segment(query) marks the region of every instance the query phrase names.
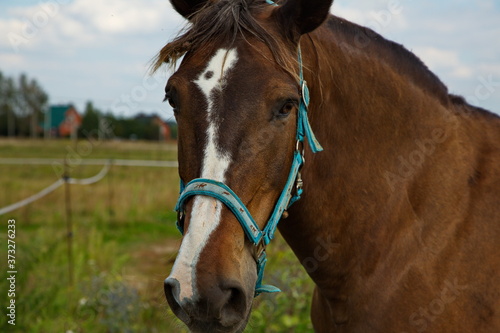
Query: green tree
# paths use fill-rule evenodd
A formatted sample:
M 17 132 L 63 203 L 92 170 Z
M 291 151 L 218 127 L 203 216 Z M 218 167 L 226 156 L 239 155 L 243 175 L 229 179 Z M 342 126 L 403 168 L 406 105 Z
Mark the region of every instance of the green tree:
M 48 95 L 38 83 L 35 79 L 29 79 L 26 74 L 21 74 L 17 81 L 19 83 L 16 85 L 13 79 L 7 78 L 3 84 L 4 98 L 3 107 L 8 118 L 8 122 L 11 126 L 10 135 L 13 133 L 12 125 L 15 121 L 15 132 L 22 136 L 26 136 L 37 137 L 41 133 L 39 123 L 42 118 L 43 112 L 47 107 L 48 99 Z
M 99 125 L 100 118 L 103 116 L 100 110 L 96 109 L 91 101 L 87 101 L 85 109 L 82 119 L 82 123 L 79 129 L 79 137 L 91 137 L 96 138 L 98 137 Z
M 4 76 L 2 72 L 0 72 L 0 135 L 12 137 L 16 135 L 16 124 L 15 103 L 16 89 L 15 84 L 12 78 Z
M 32 138 L 38 137 L 41 133 L 39 124 L 39 120 L 43 119 L 43 113 L 45 109 L 46 111 L 48 100 L 48 96 L 42 88 L 35 79 L 30 79 L 25 87 L 21 87 L 21 98 L 23 98 L 27 107 L 28 116 L 30 120 L 30 133 Z M 25 75 L 23 74 L 21 77 Z

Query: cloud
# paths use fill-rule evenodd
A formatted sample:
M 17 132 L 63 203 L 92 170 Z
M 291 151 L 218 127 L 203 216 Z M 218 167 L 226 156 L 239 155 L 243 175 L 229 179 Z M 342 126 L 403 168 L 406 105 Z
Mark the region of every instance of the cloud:
M 417 47 L 414 51 L 429 67 L 435 69 L 433 70 L 446 71 L 452 77 L 462 79 L 469 79 L 473 77 L 474 70 L 468 66 L 463 63 L 459 58 L 459 54 L 457 52 L 439 49 L 434 47 Z
M 180 28 L 184 22 L 181 16 L 174 12 L 167 0 L 110 0 L 106 1 L 90 0 L 60 1 L 51 0 L 27 6 L 17 6 L 13 5 L 6 10 L 8 17 L 0 17 L 0 30 L 9 33 L 0 35 L 0 53 L 1 69 L 5 74 L 15 76 L 24 71 L 31 77 L 36 77 L 48 91 L 51 98 L 51 103 L 61 103 L 74 102 L 82 108 L 86 100 L 94 100 L 96 105 L 104 110 L 113 110 L 122 97 L 131 94 L 134 88 L 143 86 L 143 81 L 148 72 L 148 63 L 155 54 Z M 131 114 L 141 111 L 161 112 L 166 108 L 161 103 L 163 87 L 157 82 L 153 89 L 151 84 L 147 85 L 150 89 L 135 102 L 119 109 Z
M 9 66 L 17 67 L 23 64 L 24 60 L 22 56 L 18 54 L 0 53 L 0 64 L 9 64 Z
M 393 0 L 375 1 L 361 0 L 345 1 L 339 0 L 334 6 L 332 12 L 360 24 L 369 26 L 388 39 L 395 41 L 404 45 L 422 59 L 432 71 L 436 73 L 450 89 L 455 93 L 468 96 L 473 95 L 479 83 L 479 78 L 487 78 L 491 75 L 495 81 L 500 81 L 499 65 L 500 53 L 500 26 L 498 22 L 500 18 L 500 2 L 491 0 L 468 1 L 464 0 L 445 0 L 439 1 L 423 0 L 419 1 L 403 0 Z M 479 100 L 477 105 L 500 113 L 500 88 L 494 91 L 489 98 Z M 391 3 L 397 5 L 398 11 L 389 17 Z
M 384 33 L 392 29 L 407 29 L 407 22 L 404 13 L 405 8 L 404 1 L 394 0 L 389 1 L 385 0 L 375 0 L 373 1 L 357 1 L 355 7 L 353 4 L 346 2 L 334 2 L 331 12 L 336 15 L 361 25 L 369 27 L 378 33 Z
M 10 48 L 17 52 L 24 49 L 34 48 L 42 44 L 48 44 L 54 46 L 62 46 L 68 42 L 81 44 L 98 43 L 120 36 L 140 35 L 157 32 L 159 27 L 166 26 L 180 26 L 182 22 L 181 18 L 174 13 L 167 1 L 154 0 L 146 2 L 138 0 L 130 0 L 126 1 L 118 0 L 101 1 L 97 0 L 76 0 L 72 2 L 51 0 L 27 7 L 13 7 L 8 10 L 11 18 L 0 21 L 0 27 L 9 33 L 0 37 L 0 48 Z
M 143 79 L 148 70 L 148 62 L 162 46 L 180 30 L 184 23 L 183 18 L 174 11 L 167 0 L 42 0 L 25 0 L 21 2 L 1 2 L 0 7 L 0 31 L 7 33 L 0 34 L 0 68 L 6 75 L 17 75 L 24 71 L 31 77 L 36 77 L 48 91 L 52 103 L 74 101 L 83 105 L 86 99 L 93 99 L 101 109 L 114 109 L 115 101 L 132 92 L 133 88 L 143 86 Z M 500 6 L 498 1 L 488 0 L 467 1 L 463 0 L 422 1 L 402 0 L 335 0 L 332 13 L 369 27 L 380 33 L 387 38 L 403 44 L 418 55 L 454 92 L 466 95 L 473 93 L 478 83 L 478 78 L 493 75 L 494 80 L 500 81 L 500 24 Z M 142 110 L 159 111 L 167 110 L 161 102 L 164 88 L 158 83 L 156 88 L 148 90 L 147 97 L 126 111 L 132 113 Z M 489 99 L 480 101 L 482 107 L 499 110 L 500 102 L 500 88 Z M 166 81 L 168 75 L 164 73 L 162 80 Z
M 155 31 L 165 18 L 165 13 L 172 13 L 171 7 L 167 5 L 168 1 L 149 1 L 146 3 L 141 0 L 130 0 L 125 2 L 122 0 L 109 0 L 105 1 L 93 0 L 77 0 L 68 7 L 68 14 L 80 21 L 89 24 L 92 29 L 100 33 L 109 34 L 126 34 L 149 33 Z M 178 20 L 177 15 L 169 15 L 171 20 Z

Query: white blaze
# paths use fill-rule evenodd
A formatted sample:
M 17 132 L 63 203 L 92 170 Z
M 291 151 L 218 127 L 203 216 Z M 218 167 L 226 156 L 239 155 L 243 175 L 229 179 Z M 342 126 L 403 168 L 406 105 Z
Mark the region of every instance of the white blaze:
M 192 298 L 195 293 L 195 268 L 198 262 L 200 254 L 203 250 L 210 236 L 219 224 L 223 204 L 214 198 L 203 196 L 195 196 L 188 230 L 184 237 L 170 277 L 178 280 L 180 284 L 179 302 L 186 298 Z M 225 85 L 226 75 L 236 63 L 238 59 L 236 50 L 219 49 L 209 62 L 205 70 L 193 81 L 200 89 L 207 101 L 207 117 L 208 121 L 207 136 L 207 142 L 205 147 L 201 178 L 205 178 L 225 182 L 225 174 L 231 161 L 229 153 L 224 151 L 217 145 L 218 127 L 212 120 L 211 114 L 214 106 L 214 92 L 222 91 Z

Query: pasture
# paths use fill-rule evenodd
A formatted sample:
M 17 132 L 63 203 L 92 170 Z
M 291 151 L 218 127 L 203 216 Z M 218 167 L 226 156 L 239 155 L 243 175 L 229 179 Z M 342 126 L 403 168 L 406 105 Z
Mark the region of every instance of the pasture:
M 178 195 L 178 177 L 176 168 L 112 166 L 108 174 L 95 185 L 70 185 L 71 214 L 73 227 L 72 255 L 74 280 L 70 285 L 68 269 L 68 253 L 65 189 L 61 187 L 45 197 L 27 206 L 1 216 L 1 254 L 0 305 L 3 310 L 0 319 L 0 332 L 186 332 L 184 326 L 170 313 L 163 294 L 163 281 L 169 273 L 180 243 L 180 236 L 175 226 L 175 215 L 173 208 Z M 268 249 L 269 262 L 264 282 L 280 287 L 283 293 L 261 296 L 255 300 L 255 309 L 246 332 L 307 332 L 312 330 L 309 317 L 312 286 L 303 269 L 279 235 Z M 165 144 L 141 142 L 73 142 L 61 140 L 42 141 L 1 139 L 0 144 L 0 158 L 68 158 L 70 176 L 74 178 L 92 177 L 101 170 L 102 166 L 79 165 L 79 159 L 122 159 L 175 161 L 177 153 L 175 144 Z M 33 195 L 57 180 L 61 170 L 59 165 L 0 165 L 0 208 Z M 7 223 L 9 219 L 16 219 L 16 326 L 8 325 L 5 311 L 8 301 L 7 260 Z

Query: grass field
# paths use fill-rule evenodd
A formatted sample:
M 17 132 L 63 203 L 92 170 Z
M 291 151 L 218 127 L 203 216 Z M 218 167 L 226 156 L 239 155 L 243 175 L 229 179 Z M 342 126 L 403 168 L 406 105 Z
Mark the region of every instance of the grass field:
M 187 332 L 170 312 L 163 295 L 163 280 L 169 273 L 180 243 L 180 236 L 174 224 L 175 216 L 173 209 L 178 193 L 178 177 L 176 168 L 134 167 L 113 166 L 105 178 L 92 186 L 70 185 L 71 217 L 73 227 L 72 254 L 74 281 L 70 283 L 65 190 L 63 186 L 36 202 L 0 217 L 2 228 L 0 232 L 0 268 L 3 276 L 0 280 L 0 305 L 2 312 L 0 319 L 0 332 Z M 312 287 L 304 271 L 280 237 L 270 245 L 265 281 L 278 286 L 284 291 L 280 294 L 260 296 L 256 301 L 247 332 L 308 332 L 312 330 L 309 320 L 309 306 Z M 176 145 L 141 142 L 89 142 L 14 140 L 2 139 L 0 143 L 0 157 L 30 158 L 35 157 L 66 159 L 70 162 L 69 171 L 72 178 L 85 178 L 97 174 L 102 167 L 77 165 L 80 158 L 107 159 L 176 160 Z M 0 165 L 0 208 L 35 194 L 58 179 L 61 171 L 60 165 Z M 16 326 L 8 325 L 5 311 L 8 304 L 7 257 L 7 223 L 9 219 L 16 219 Z

